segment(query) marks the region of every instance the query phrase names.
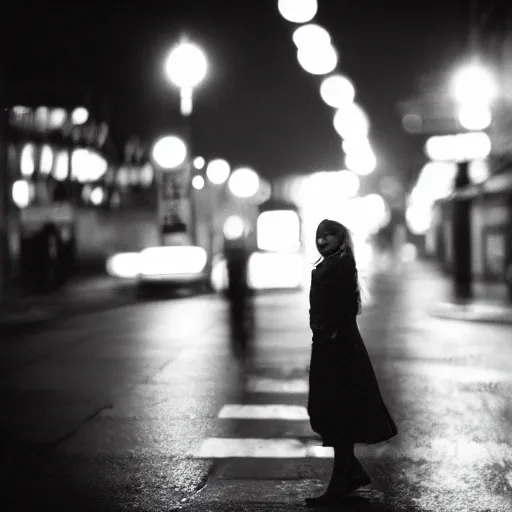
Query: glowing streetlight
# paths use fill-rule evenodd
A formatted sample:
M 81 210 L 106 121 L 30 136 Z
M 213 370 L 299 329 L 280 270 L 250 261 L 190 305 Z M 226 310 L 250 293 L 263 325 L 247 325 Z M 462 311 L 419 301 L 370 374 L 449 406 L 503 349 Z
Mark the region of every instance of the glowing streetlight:
M 193 89 L 198 86 L 205 77 L 208 69 L 208 65 L 206 57 L 204 53 L 197 45 L 187 42 L 181 42 L 171 50 L 165 64 L 165 69 L 168 79 L 176 86 L 180 89 L 181 103 L 181 111 L 183 115 L 191 115 L 193 106 Z
M 492 147 L 490 137 L 484 132 L 471 132 L 453 135 L 441 136 L 432 136 L 426 141 L 425 148 L 425 152 L 430 159 L 438 161 L 445 161 L 460 162 L 483 159 L 487 158 L 491 151 Z
M 320 91 L 321 96 L 325 103 L 332 107 L 339 109 L 353 102 L 355 97 L 355 89 L 351 81 L 346 77 L 339 75 L 334 75 L 324 79 L 321 84 Z
M 316 14 L 318 9 L 317 0 L 278 0 L 278 9 L 281 15 L 288 21 L 295 23 L 306 23 L 312 20 Z
M 249 168 L 239 168 L 234 171 L 229 178 L 228 187 L 234 196 L 243 199 L 249 198 L 255 195 L 258 191 L 260 184 L 260 180 L 258 174 L 253 170 Z
M 372 151 L 365 151 L 363 152 L 356 152 L 347 154 L 345 160 L 346 165 L 348 169 L 355 173 L 359 175 L 367 175 L 372 173 L 376 168 L 377 164 L 377 160 L 375 156 Z
M 466 129 L 476 131 L 483 130 L 489 127 L 492 121 L 492 115 L 488 106 L 480 104 L 470 103 L 461 106 L 458 115 L 461 126 Z
M 89 117 L 89 113 L 87 109 L 83 107 L 78 107 L 72 111 L 71 117 L 73 124 L 77 125 L 81 125 L 86 123 L 88 121 Z
M 229 176 L 231 170 L 228 162 L 222 159 L 214 159 L 208 164 L 206 172 L 208 180 L 215 185 L 221 185 L 225 183 Z
M 13 183 L 12 188 L 12 197 L 13 201 L 19 208 L 23 208 L 27 207 L 30 203 L 31 197 L 31 187 L 28 181 L 24 180 L 18 180 Z
M 244 235 L 245 229 L 245 223 L 243 219 L 236 215 L 234 215 L 227 218 L 225 222 L 223 227 L 223 231 L 224 237 L 228 240 L 235 240 L 240 238 Z
M 194 159 L 193 162 L 194 167 L 198 170 L 200 170 L 204 168 L 205 164 L 206 163 L 204 158 L 199 156 Z
M 308 47 L 310 46 L 299 47 L 297 54 L 298 61 L 304 70 L 311 74 L 318 75 L 322 75 L 327 74 L 333 71 L 337 65 L 338 61 L 338 57 L 336 51 L 331 44 L 320 47 Z
M 368 136 L 369 128 L 369 120 L 362 108 L 354 102 L 336 111 L 333 122 L 335 129 L 340 136 L 345 139 L 356 138 L 364 138 Z
M 168 170 L 175 169 L 184 163 L 187 157 L 187 148 L 183 140 L 176 136 L 163 136 L 154 145 L 152 151 L 152 156 L 155 163 L 163 169 Z
M 203 189 L 205 184 L 204 178 L 202 176 L 198 175 L 197 175 L 193 177 L 192 181 L 192 185 L 194 189 L 199 190 Z
M 460 104 L 478 103 L 479 104 L 489 105 L 495 98 L 497 94 L 497 87 L 495 79 L 489 70 L 475 62 L 459 70 L 455 75 L 453 81 L 453 95 L 456 101 Z
M 307 24 L 299 27 L 295 30 L 292 37 L 294 43 L 298 49 L 303 48 L 319 48 L 329 46 L 331 43 L 331 38 L 328 32 L 320 26 L 316 24 Z

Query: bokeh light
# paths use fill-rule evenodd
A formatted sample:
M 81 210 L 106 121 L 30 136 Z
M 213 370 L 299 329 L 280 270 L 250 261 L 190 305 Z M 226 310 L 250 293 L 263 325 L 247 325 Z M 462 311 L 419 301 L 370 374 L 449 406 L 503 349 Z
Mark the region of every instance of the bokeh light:
M 231 171 L 229 163 L 225 160 L 221 159 L 215 159 L 208 163 L 206 173 L 207 177 L 210 182 L 215 185 L 221 185 L 226 182 L 228 178 Z
M 260 180 L 258 174 L 253 170 L 245 167 L 234 170 L 229 179 L 228 185 L 231 192 L 235 197 L 242 198 L 249 198 L 257 193 L 260 185 Z
M 187 154 L 187 148 L 183 140 L 175 135 L 161 137 L 154 145 L 152 151 L 152 156 L 157 165 L 164 169 L 170 170 L 180 166 L 186 160 Z
M 197 45 L 186 42 L 179 44 L 171 50 L 165 64 L 165 69 L 167 76 L 171 82 L 180 88 L 195 88 L 205 77 L 208 69 L 208 65 L 206 57 L 203 51 Z
M 318 48 L 300 47 L 297 52 L 297 59 L 302 68 L 309 73 L 315 75 L 322 75 L 330 73 L 336 68 L 338 61 L 337 53 L 332 44 Z
M 347 78 L 341 75 L 334 75 L 328 77 L 323 80 L 320 89 L 320 93 L 322 98 L 327 105 L 339 109 L 353 102 L 355 97 L 355 89 L 351 81 Z
M 317 0 L 278 0 L 278 9 L 282 17 L 288 21 L 294 23 L 307 23 L 313 19 L 317 13 L 318 7 Z

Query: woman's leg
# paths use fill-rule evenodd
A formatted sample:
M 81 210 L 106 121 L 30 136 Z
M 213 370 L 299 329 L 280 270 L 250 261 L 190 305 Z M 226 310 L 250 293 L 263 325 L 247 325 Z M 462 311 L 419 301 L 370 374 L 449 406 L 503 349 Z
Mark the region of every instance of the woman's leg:
M 347 480 L 351 480 L 357 478 L 364 477 L 368 477 L 368 475 L 360 462 L 354 454 L 350 458 L 347 473 Z
M 330 481 L 324 494 L 320 496 L 311 498 L 306 498 L 306 505 L 309 507 L 318 507 L 325 506 L 342 498 L 347 494 L 345 488 L 348 465 L 353 452 L 354 447 L 353 443 L 340 443 L 334 447 L 334 462 Z
M 354 443 L 341 443 L 334 447 L 334 460 L 333 469 L 330 481 L 326 490 L 326 494 L 342 494 L 346 483 L 349 464 L 353 456 L 354 458 Z

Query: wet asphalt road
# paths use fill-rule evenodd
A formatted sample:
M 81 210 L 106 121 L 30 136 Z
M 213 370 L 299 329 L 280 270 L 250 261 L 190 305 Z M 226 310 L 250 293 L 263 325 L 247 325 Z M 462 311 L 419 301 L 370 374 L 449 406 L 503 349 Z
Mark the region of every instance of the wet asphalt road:
M 229 353 L 225 304 L 213 296 L 143 302 L 130 306 L 68 320 L 40 332 L 0 342 L 0 404 L 3 498 L 9 509 L 60 510 L 221 511 L 282 511 L 303 510 L 303 497 L 320 492 L 330 472 L 330 451 L 320 448 L 304 414 L 310 338 L 307 322 L 307 295 L 303 293 L 263 294 L 256 299 L 258 327 L 255 357 L 245 376 Z M 512 505 L 512 326 L 443 320 L 427 314 L 445 292 L 445 284 L 433 273 L 413 262 L 398 272 L 379 273 L 372 278 L 372 300 L 359 322 L 385 398 L 401 434 L 387 444 L 355 447 L 373 482 L 341 509 L 365 511 L 510 512 Z M 268 417 L 247 418 L 258 410 Z

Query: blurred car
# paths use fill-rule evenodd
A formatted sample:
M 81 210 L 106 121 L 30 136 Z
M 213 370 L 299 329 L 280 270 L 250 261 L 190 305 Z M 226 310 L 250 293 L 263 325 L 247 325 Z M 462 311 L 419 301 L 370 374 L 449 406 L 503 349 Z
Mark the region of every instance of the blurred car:
M 112 275 L 123 278 L 135 278 L 139 290 L 147 290 L 160 286 L 192 289 L 198 291 L 205 291 L 209 284 L 209 277 L 207 269 L 207 253 L 202 247 L 194 246 L 161 246 L 147 248 L 138 253 L 123 253 L 114 255 L 107 261 L 107 271 Z

